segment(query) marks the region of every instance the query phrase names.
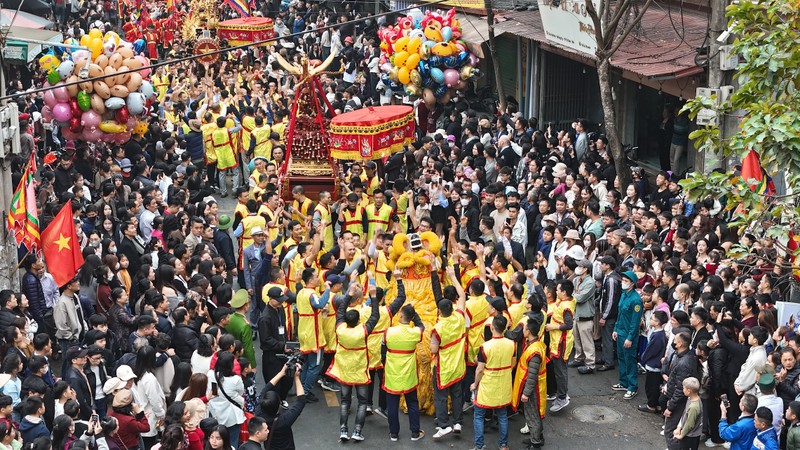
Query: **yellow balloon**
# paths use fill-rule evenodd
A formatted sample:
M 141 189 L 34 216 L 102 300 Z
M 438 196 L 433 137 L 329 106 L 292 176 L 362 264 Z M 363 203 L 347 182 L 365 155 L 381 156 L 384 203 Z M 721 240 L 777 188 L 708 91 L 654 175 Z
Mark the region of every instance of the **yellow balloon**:
M 46 54 L 39 59 L 40 66 L 44 71 L 48 72 L 52 69 L 54 69 L 60 65 L 60 61 L 55 55 L 51 54 Z
M 417 67 L 417 66 L 421 59 L 418 53 L 410 53 L 405 63 L 405 67 L 409 69 L 410 70 L 412 70 Z
M 103 35 L 101 31 L 100 30 L 95 28 L 95 29 L 90 30 L 89 35 L 90 38 L 93 39 L 102 39 Z
M 116 45 L 119 45 L 120 40 L 120 36 L 115 32 L 113 31 L 109 31 L 107 32 L 106 32 L 103 38 L 104 41 L 112 40 Z
M 406 62 L 406 61 L 409 57 L 408 53 L 404 51 L 400 51 L 394 55 L 394 62 L 395 66 L 399 68 L 404 66 Z
M 417 53 L 421 44 L 421 40 L 417 37 L 414 37 L 409 40 L 407 47 L 407 51 L 412 54 Z
M 80 38 L 80 45 L 86 47 L 88 47 L 92 39 L 89 35 L 85 34 Z
M 87 47 L 92 51 L 92 57 L 95 58 L 99 57 L 104 51 L 102 38 L 98 37 L 91 40 L 91 41 Z
M 105 120 L 100 123 L 99 127 L 101 131 L 108 133 L 118 133 L 126 131 L 126 126 L 119 124 L 113 120 Z
M 407 50 L 407 46 L 409 42 L 409 38 L 404 36 L 405 37 L 398 38 L 393 47 L 396 53 L 397 52 L 406 52 Z
M 410 73 L 407 67 L 401 67 L 398 71 L 398 80 L 401 84 L 405 85 L 409 83 L 410 79 Z

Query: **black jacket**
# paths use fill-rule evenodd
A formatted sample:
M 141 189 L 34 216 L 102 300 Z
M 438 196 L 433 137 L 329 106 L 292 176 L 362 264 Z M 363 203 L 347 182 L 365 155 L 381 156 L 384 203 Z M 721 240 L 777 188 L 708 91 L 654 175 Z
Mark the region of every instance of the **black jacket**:
M 79 419 L 87 421 L 91 418 L 93 407 L 93 400 L 94 398 L 91 387 L 83 374 L 70 365 L 66 370 L 66 372 L 63 378 L 76 392 L 76 398 L 80 406 Z
M 96 374 L 90 370 L 90 366 L 88 363 L 85 368 L 84 372 L 89 382 L 89 386 L 92 394 L 92 398 L 95 398 L 96 394 Z M 100 362 L 99 369 L 101 385 L 102 387 L 108 379 L 108 372 L 105 365 L 105 362 Z
M 118 252 L 125 255 L 129 261 L 129 267 L 128 269 L 129 273 L 134 274 L 138 273 L 141 263 L 142 254 L 138 250 L 136 245 L 127 237 L 123 237 L 120 241 L 118 247 Z
M 685 400 L 682 384 L 685 379 L 691 377 L 698 377 L 698 361 L 696 356 L 687 349 L 681 353 L 676 352 L 672 355 L 669 369 L 666 393 L 668 399 L 667 408 L 674 414 L 679 414 L 683 411 L 676 411 L 677 407 Z
M 216 229 L 214 235 L 214 243 L 219 253 L 219 255 L 225 259 L 226 269 L 229 271 L 236 268 L 236 256 L 234 252 L 233 242 L 229 233 L 224 230 Z
M 787 408 L 790 402 L 794 401 L 798 394 L 800 394 L 800 386 L 798 386 L 798 381 L 800 378 L 800 365 L 795 365 L 792 369 L 788 371 L 785 379 L 776 385 L 776 393 L 784 401 L 784 408 Z
M 279 331 L 281 324 L 285 328 L 286 324 L 285 311 L 283 308 L 275 309 L 268 305 L 264 309 L 258 322 L 258 333 L 262 352 L 269 354 L 283 354 L 285 349 L 286 339 L 285 331 L 282 335 Z
M 19 316 L 12 310 L 4 307 L 0 309 L 0 330 L 5 330 L 8 326 L 12 325 L 12 322 Z
M 710 379 L 709 385 L 710 387 L 710 393 L 713 398 L 718 398 L 723 394 L 727 393 L 728 386 L 732 383 L 728 377 L 727 368 L 729 354 L 727 350 L 720 346 L 711 350 L 708 360 L 708 367 Z
M 189 362 L 194 351 L 197 348 L 200 336 L 199 329 L 195 321 L 190 321 L 189 324 L 176 324 L 172 329 L 172 340 L 176 355 L 184 362 Z
M 29 301 L 30 306 L 29 311 L 38 324 L 42 324 L 44 315 L 47 309 L 42 286 L 39 278 L 32 271 L 26 271 L 22 279 L 22 289 Z

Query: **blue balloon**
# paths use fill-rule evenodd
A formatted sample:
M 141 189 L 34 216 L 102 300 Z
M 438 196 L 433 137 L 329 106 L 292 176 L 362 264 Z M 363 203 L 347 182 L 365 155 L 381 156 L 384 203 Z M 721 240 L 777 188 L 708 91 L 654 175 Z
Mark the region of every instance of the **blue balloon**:
M 418 70 L 420 74 L 423 78 L 428 77 L 430 73 L 430 67 L 428 62 L 426 61 L 420 61 L 418 65 Z
M 465 63 L 469 60 L 469 52 L 465 51 L 460 53 L 456 56 L 458 63 L 458 65 L 461 65 Z
M 436 82 L 440 84 L 444 82 L 444 74 L 441 69 L 434 67 L 435 68 L 431 68 L 431 76 Z
M 137 54 L 142 53 L 144 50 L 146 45 L 146 41 L 145 40 L 140 38 L 135 41 L 134 40 L 133 46 L 134 52 Z
M 442 42 L 446 42 L 450 41 L 453 37 L 452 29 L 449 27 L 443 27 L 441 30 L 442 38 Z
M 438 56 L 431 56 L 428 61 L 429 62 L 431 67 L 437 67 L 441 65 L 442 63 L 442 57 Z
M 442 57 L 444 65 L 448 68 L 454 68 L 458 67 L 459 63 L 458 62 L 458 58 L 455 56 Z
M 437 84 L 432 78 L 428 77 L 428 78 L 423 79 L 423 86 L 427 88 L 434 88 L 438 85 Z
M 435 98 L 439 98 L 446 94 L 448 89 L 445 85 L 440 85 L 435 88 L 434 92 Z

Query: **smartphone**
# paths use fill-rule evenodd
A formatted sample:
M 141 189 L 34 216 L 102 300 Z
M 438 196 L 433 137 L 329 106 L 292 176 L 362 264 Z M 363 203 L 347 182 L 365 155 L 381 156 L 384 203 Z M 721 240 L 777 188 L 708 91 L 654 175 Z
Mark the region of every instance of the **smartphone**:
M 90 420 L 91 422 L 95 422 L 95 423 L 99 422 L 99 415 L 97 414 L 92 414 Z
M 722 403 L 725 407 L 726 408 L 730 408 L 731 403 L 730 402 L 728 398 L 727 394 L 722 394 L 720 398 Z
M 211 385 L 211 391 L 213 395 L 218 395 L 218 386 L 216 382 L 212 382 Z

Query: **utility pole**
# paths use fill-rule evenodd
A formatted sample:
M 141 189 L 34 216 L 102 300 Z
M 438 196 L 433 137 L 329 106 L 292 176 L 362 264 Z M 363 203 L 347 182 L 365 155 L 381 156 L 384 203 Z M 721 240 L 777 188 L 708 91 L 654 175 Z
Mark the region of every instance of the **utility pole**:
M 498 60 L 496 48 L 494 29 L 494 15 L 491 0 L 484 0 L 484 6 L 487 15 L 488 33 L 488 41 L 489 51 L 491 59 L 491 63 L 494 69 L 494 74 L 496 86 L 496 91 L 499 98 L 499 105 L 501 113 L 505 113 L 506 105 L 506 98 L 503 84 L 502 84 L 500 63 Z
M 0 143 L 4 149 L 0 150 L 3 156 L 0 160 L 0 213 L 2 213 L 2 224 L 0 234 L 0 289 L 11 289 L 17 292 L 20 290 L 20 280 L 18 262 L 18 249 L 14 236 L 9 232 L 6 219 L 14 193 L 14 189 L 12 181 L 11 162 L 10 158 L 12 145 L 9 141 Z M 17 104 L 3 100 L 0 104 L 0 115 L 9 117 L 13 124 L 18 119 Z M 5 41 L 0 48 L 0 97 L 4 97 L 6 93 L 5 61 L 3 57 L 3 51 L 5 47 Z M 19 128 L 18 123 L 14 130 L 6 130 L 12 133 L 11 140 L 19 140 Z

